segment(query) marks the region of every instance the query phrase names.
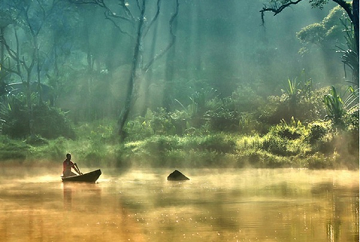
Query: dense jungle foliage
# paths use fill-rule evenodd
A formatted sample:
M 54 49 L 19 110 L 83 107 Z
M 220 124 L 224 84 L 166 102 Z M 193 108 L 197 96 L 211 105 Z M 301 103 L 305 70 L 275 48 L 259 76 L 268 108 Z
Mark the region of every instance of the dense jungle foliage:
M 117 132 L 117 124 L 115 119 L 103 119 L 99 121 L 72 123 L 62 111 L 45 106 L 41 108 L 35 105 L 36 115 L 34 129 L 36 133 L 31 137 L 25 129 L 12 129 L 11 127 L 26 127 L 27 120 L 20 115 L 21 111 L 14 108 L 7 113 L 14 116 L 14 123 L 4 123 L 1 138 L 1 161 L 11 161 L 15 160 L 35 165 L 39 162 L 50 160 L 61 161 L 65 152 L 72 152 L 82 166 L 115 166 L 128 167 L 134 165 L 144 166 L 195 167 L 270 167 L 349 168 L 353 169 L 358 167 L 359 142 L 358 143 L 359 124 L 358 109 L 356 105 L 347 110 L 335 88 L 323 88 L 319 90 L 312 90 L 309 83 L 302 88 L 298 88 L 296 102 L 289 91 L 284 91 L 282 95 L 263 98 L 255 96 L 248 100 L 242 100 L 249 88 L 239 88 L 229 97 L 221 99 L 215 96 L 209 99 L 197 96 L 185 109 L 168 112 L 163 108 L 152 110 L 148 109 L 144 116 L 139 116 L 128 122 L 126 126 L 127 139 L 120 144 Z M 352 95 L 349 90 L 344 90 L 350 96 Z M 288 81 L 289 88 L 294 82 Z M 283 117 L 279 122 L 277 117 Z
M 143 6 L 140 18 L 130 19 L 138 24 L 138 29 L 115 22 L 116 12 L 103 18 L 103 6 L 79 3 L 85 1 L 24 1 L 3 1 L 9 9 L 1 8 L 0 27 L 1 32 L 0 107 L 0 162 L 4 164 L 23 164 L 36 166 L 50 162 L 61 162 L 68 151 L 80 166 L 106 166 L 129 167 L 133 166 L 170 167 L 288 167 L 322 169 L 335 168 L 357 169 L 359 165 L 359 116 L 358 57 L 352 25 L 341 8 L 332 5 L 316 13 L 313 22 L 306 21 L 301 24 L 303 13 L 310 10 L 303 6 L 299 6 L 300 15 L 283 13 L 284 17 L 266 31 L 261 30 L 259 12 L 261 0 L 244 4 L 243 9 L 254 12 L 253 18 L 245 19 L 245 27 L 237 26 L 237 16 L 246 12 L 228 14 L 231 3 L 210 5 L 175 1 L 175 6 L 168 2 L 157 6 L 157 10 L 169 10 L 158 17 L 156 7 Z M 295 18 L 285 35 L 282 26 L 290 16 Z M 182 14 L 185 10 L 197 17 L 191 20 Z M 150 21 L 145 20 L 145 10 L 155 17 Z M 122 7 L 130 13 L 133 9 L 123 1 Z M 234 27 L 241 28 L 240 33 L 234 34 Z M 157 36 L 164 36 L 162 40 L 155 41 Z M 136 19 L 143 19 L 143 23 L 137 23 Z M 125 119 L 124 126 L 118 125 Z M 152 31 L 155 21 L 157 27 Z

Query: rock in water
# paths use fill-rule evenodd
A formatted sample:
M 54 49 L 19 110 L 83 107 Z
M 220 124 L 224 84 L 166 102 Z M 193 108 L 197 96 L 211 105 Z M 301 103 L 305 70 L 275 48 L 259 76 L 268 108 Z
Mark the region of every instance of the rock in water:
M 191 180 L 180 172 L 181 171 L 176 170 L 170 174 L 167 178 L 167 180 L 172 181 L 176 181 L 189 180 Z

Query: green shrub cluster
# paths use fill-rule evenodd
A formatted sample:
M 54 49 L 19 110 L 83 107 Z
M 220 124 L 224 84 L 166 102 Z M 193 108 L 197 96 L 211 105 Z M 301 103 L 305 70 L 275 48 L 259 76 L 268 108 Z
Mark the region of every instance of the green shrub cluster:
M 206 101 L 202 99 L 201 108 L 193 103 L 186 108 L 168 112 L 164 109 L 148 110 L 144 117 L 137 117 L 127 124 L 126 130 L 128 134 L 126 142 L 116 150 L 115 158 L 118 165 L 128 165 L 133 164 L 153 166 L 193 166 L 197 167 L 210 166 L 221 167 L 225 166 L 240 167 L 248 166 L 257 167 L 292 167 L 333 168 L 345 166 L 354 167 L 358 150 L 348 151 L 358 143 L 358 135 L 354 132 L 358 118 L 358 112 L 345 112 L 341 118 L 345 125 L 340 130 L 333 119 L 323 120 L 319 117 L 325 117 L 326 106 L 323 102 L 327 89 L 312 91 L 308 85 L 302 86 L 289 82 L 289 90 L 285 91 L 280 97 L 274 97 L 275 102 L 269 102 L 261 108 L 250 110 L 241 109 L 237 107 L 236 94 L 231 98 L 222 99 L 216 98 Z M 288 111 L 287 115 L 291 114 L 290 105 L 301 110 L 306 110 L 300 116 L 305 122 L 301 122 L 299 118 L 287 116 L 274 124 L 268 119 L 259 119 L 255 117 L 274 117 L 283 117 L 279 110 Z M 350 159 L 341 162 L 340 157 L 345 156 Z M 296 94 L 296 98 L 290 96 Z M 294 115 L 301 112 L 293 112 Z
M 37 135 L 49 139 L 54 139 L 61 136 L 72 139 L 76 137 L 70 122 L 66 117 L 65 113 L 59 109 L 44 103 L 38 104 L 33 104 L 30 109 L 27 106 L 24 95 L 9 96 L 0 106 L 0 116 L 3 121 L 1 129 L 3 135 L 8 135 L 9 137 L 17 139 L 22 138 L 26 138 L 31 135 Z

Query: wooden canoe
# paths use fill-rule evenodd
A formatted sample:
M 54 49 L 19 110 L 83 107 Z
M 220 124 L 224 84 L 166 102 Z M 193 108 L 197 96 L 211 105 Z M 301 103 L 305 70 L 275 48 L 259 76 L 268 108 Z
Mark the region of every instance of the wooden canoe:
M 96 181 L 102 173 L 100 169 L 92 171 L 91 172 L 82 174 L 83 175 L 78 175 L 65 177 L 61 176 L 62 181 L 65 182 L 80 182 L 95 183 Z

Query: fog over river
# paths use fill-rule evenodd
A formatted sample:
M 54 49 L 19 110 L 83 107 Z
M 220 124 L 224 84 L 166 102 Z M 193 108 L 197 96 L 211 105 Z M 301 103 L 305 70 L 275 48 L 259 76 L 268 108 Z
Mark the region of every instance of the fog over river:
M 134 169 L 125 172 L 117 169 L 102 169 L 103 173 L 96 184 L 62 183 L 60 177 L 56 172 L 46 175 L 34 175 L 34 170 L 17 168 L 13 170 L 9 169 L 0 171 L 0 241 L 160 241 L 318 241 L 359 241 L 359 171 L 328 170 L 324 171 L 301 169 L 184 169 L 180 171 L 191 179 L 183 182 L 170 182 L 165 179 L 173 170 L 169 169 Z

